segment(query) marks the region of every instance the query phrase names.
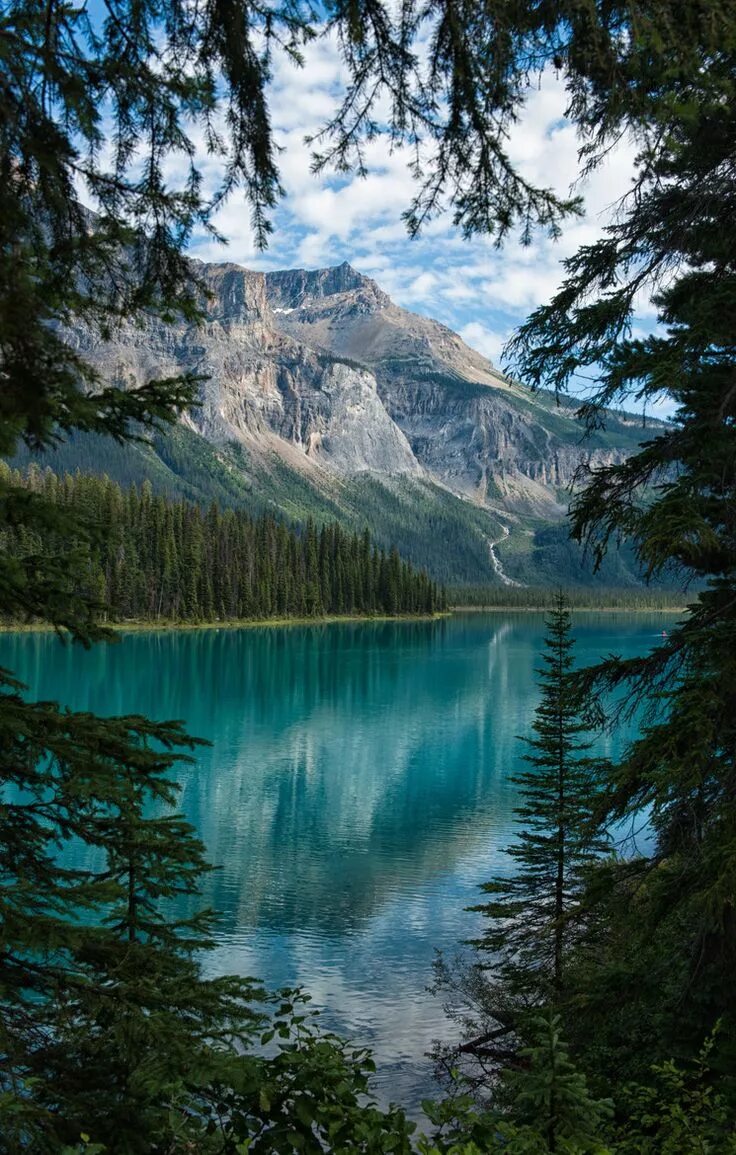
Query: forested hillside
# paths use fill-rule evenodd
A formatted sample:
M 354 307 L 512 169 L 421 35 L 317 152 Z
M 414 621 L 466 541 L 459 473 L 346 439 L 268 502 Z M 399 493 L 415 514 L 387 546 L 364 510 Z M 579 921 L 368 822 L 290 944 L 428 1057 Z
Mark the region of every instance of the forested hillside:
M 385 479 L 369 474 L 349 479 L 322 479 L 322 484 L 289 466 L 278 455 L 254 460 L 243 445 L 214 446 L 182 424 L 155 432 L 147 441 L 118 445 L 94 434 L 80 434 L 46 450 L 41 456 L 22 447 L 9 462 L 14 469 L 25 471 L 32 465 L 52 468 L 56 474 L 77 473 L 105 475 L 124 488 L 150 481 L 154 494 L 173 500 L 190 500 L 205 508 L 215 500 L 221 508 L 247 509 L 253 516 L 268 513 L 295 523 L 305 523 L 311 517 L 319 525 L 336 521 L 349 533 L 369 528 L 374 543 L 388 551 L 395 544 L 401 555 L 441 583 L 494 581 L 487 546 L 488 536 L 499 537 L 498 521 L 488 511 L 463 500 L 433 482 L 415 478 Z
M 205 512 L 195 504 L 154 495 L 150 482 L 124 489 L 106 477 L 67 474 L 60 478 L 51 470 L 10 471 L 5 466 L 4 479 L 46 501 L 51 511 L 74 514 L 86 528 L 69 541 L 62 530 L 45 533 L 23 527 L 5 528 L 0 535 L 0 549 L 20 569 L 41 567 L 50 560 L 66 568 L 69 582 L 94 598 L 103 621 L 201 621 L 306 617 L 341 614 L 426 614 L 445 608 L 445 593 L 427 575 L 401 560 L 397 551 L 377 549 L 368 533 L 347 533 L 335 522 L 319 529 L 309 520 L 302 533 L 267 514 L 257 517 L 212 503 Z
M 213 446 L 192 430 L 181 424 L 154 433 L 147 440 L 119 445 L 95 434 L 78 434 L 38 454 L 22 446 L 9 462 L 16 470 L 51 467 L 57 475 L 81 473 L 108 477 L 124 489 L 149 481 L 154 494 L 175 501 L 186 500 L 207 508 L 213 500 L 222 508 L 247 509 L 251 515 L 269 514 L 302 525 L 312 517 L 318 526 L 336 521 L 347 533 L 360 532 L 367 526 L 376 545 L 388 551 L 394 544 L 403 557 L 441 584 L 464 587 L 504 588 L 490 560 L 489 542 L 496 542 L 496 553 L 508 577 L 524 586 L 600 590 L 646 588 L 632 550 L 625 543 L 610 551 L 596 571 L 592 560 L 570 536 L 567 522 L 552 523 L 536 517 L 513 517 L 465 499 L 422 477 L 387 478 L 367 473 L 350 478 L 332 478 L 318 486 L 314 479 L 292 468 L 277 456 L 255 460 L 242 445 Z M 667 575 L 656 578 L 656 587 L 680 588 L 677 579 Z M 504 524 L 511 532 L 504 537 Z

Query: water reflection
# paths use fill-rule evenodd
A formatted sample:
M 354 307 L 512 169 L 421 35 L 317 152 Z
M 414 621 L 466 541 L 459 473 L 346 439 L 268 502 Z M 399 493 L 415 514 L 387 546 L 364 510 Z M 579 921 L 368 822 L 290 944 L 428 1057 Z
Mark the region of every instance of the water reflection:
M 122 645 L 85 651 L 60 645 L 49 635 L 8 635 L 0 639 L 0 664 L 18 671 L 36 695 L 102 713 L 147 712 L 158 718 L 182 718 L 190 731 L 212 741 L 180 775 L 183 808 L 221 868 L 206 879 L 206 901 L 221 912 L 219 946 L 207 963 L 211 969 L 261 975 L 269 984 L 304 983 L 332 1024 L 375 1045 L 383 1084 L 393 1095 L 416 1100 L 427 1091 L 428 1069 L 421 1055 L 442 1027 L 441 1009 L 426 992 L 434 947 L 451 948 L 474 932 L 464 906 L 475 900 L 477 884 L 508 863 L 501 850 L 509 842 L 514 794 L 508 778 L 520 764 L 517 734 L 526 731 L 537 699 L 534 675 L 544 625 L 538 615 L 473 615 L 428 623 L 386 623 L 128 635 Z M 637 654 L 655 644 L 663 617 L 604 615 L 576 618 L 579 657 L 586 661 L 612 651 Z M 621 735 L 605 739 L 611 754 Z

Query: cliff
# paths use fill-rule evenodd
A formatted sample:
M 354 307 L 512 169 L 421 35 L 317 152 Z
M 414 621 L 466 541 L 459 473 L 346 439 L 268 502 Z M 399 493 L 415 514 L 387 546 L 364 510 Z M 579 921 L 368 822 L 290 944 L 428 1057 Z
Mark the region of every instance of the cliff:
M 197 407 L 181 419 L 188 438 L 186 454 L 157 441 L 147 466 L 157 484 L 193 495 L 281 507 L 288 516 L 333 515 L 370 526 L 424 565 L 432 553 L 432 535 L 441 523 L 446 540 L 467 541 L 473 557 L 461 563 L 462 574 L 476 581 L 499 579 L 498 563 L 518 566 L 536 526 L 560 521 L 569 501 L 569 488 L 581 462 L 601 463 L 624 459 L 641 435 L 636 425 L 611 415 L 606 430 L 585 439 L 571 406 L 512 382 L 445 325 L 396 306 L 379 286 L 347 264 L 325 269 L 257 273 L 236 264 L 191 263 L 202 285 L 204 320 L 198 326 L 185 321 L 122 324 L 105 343 L 80 324 L 66 336 L 108 379 L 130 385 L 187 371 L 202 376 Z M 190 471 L 193 459 L 198 461 L 196 480 Z

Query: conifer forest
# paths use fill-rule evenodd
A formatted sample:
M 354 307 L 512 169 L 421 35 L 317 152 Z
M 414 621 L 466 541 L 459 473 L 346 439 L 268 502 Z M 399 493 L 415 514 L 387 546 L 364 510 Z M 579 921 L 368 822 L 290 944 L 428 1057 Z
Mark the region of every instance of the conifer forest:
M 74 584 L 83 586 L 105 620 L 198 622 L 361 614 L 365 615 L 430 614 L 446 609 L 445 593 L 428 577 L 401 560 L 395 549 L 387 553 L 374 547 L 368 534 L 348 534 L 336 523 L 318 528 L 310 521 L 300 534 L 270 515 L 254 519 L 242 510 L 221 510 L 214 504 L 204 511 L 197 505 L 154 496 L 149 482 L 125 491 L 105 477 L 63 475 L 31 469 L 26 477 L 9 475 L 12 484 L 42 497 L 51 511 L 58 508 L 76 516 L 86 530 L 85 536 L 69 539 L 60 534 L 35 533 L 22 527 L 4 531 L 3 553 L 18 566 L 43 566 L 45 557 L 70 558 Z

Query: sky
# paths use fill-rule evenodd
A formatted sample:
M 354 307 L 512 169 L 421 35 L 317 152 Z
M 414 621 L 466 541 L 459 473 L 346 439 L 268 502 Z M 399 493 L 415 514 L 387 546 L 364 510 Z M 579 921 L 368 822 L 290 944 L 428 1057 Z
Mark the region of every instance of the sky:
M 310 173 L 310 148 L 303 139 L 322 125 L 335 105 L 343 81 L 339 54 L 333 41 L 320 39 L 305 48 L 305 65 L 301 70 L 284 58 L 275 60 L 270 106 L 276 141 L 282 149 L 279 168 L 286 195 L 273 215 L 274 231 L 267 252 L 257 251 L 251 229 L 249 209 L 242 196 L 235 193 L 213 220 L 229 242 L 226 248 L 205 237 L 195 238 L 190 252 L 204 260 L 232 260 L 253 269 L 316 268 L 347 262 L 377 281 L 397 304 L 445 323 L 498 366 L 505 342 L 533 309 L 549 299 L 562 278 L 561 261 L 600 234 L 615 205 L 631 184 L 634 155 L 632 142 L 621 141 L 587 182 L 574 187 L 585 199 L 585 214 L 566 223 L 561 240 L 552 241 L 540 232 L 528 248 L 513 237 L 499 250 L 485 237 L 464 241 L 448 213 L 431 222 L 418 239 L 410 240 L 400 214 L 410 205 L 413 187 L 405 151 L 392 151 L 382 137 L 367 145 L 368 177 Z M 509 142 L 508 153 L 525 175 L 566 195 L 579 174 L 575 128 L 563 118 L 566 101 L 563 84 L 551 73 L 530 91 L 522 117 Z M 637 327 L 650 330 L 656 314 L 645 301 L 637 315 Z

